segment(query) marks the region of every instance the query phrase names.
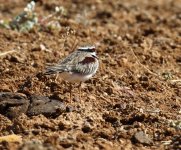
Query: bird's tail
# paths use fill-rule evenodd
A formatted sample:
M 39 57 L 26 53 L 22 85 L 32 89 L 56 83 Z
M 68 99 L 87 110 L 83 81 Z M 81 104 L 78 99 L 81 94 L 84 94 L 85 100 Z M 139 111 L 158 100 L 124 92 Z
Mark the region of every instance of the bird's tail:
M 64 70 L 59 66 L 50 66 L 48 67 L 47 67 L 44 73 L 44 75 L 48 75 L 60 73 Z

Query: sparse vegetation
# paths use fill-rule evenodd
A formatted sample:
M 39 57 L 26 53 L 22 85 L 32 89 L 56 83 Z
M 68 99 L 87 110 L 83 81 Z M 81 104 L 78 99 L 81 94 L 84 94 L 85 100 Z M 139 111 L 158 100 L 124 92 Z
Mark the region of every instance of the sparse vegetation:
M 55 6 L 55 11 L 54 13 L 40 19 L 38 18 L 42 18 L 35 12 L 35 3 L 36 2 L 32 1 L 31 2 L 27 4 L 27 5 L 21 13 L 14 18 L 9 22 L 7 22 L 3 20 L 0 21 L 0 27 L 2 27 L 15 30 L 22 32 L 27 32 L 31 30 L 35 26 L 39 27 L 39 28 L 43 26 L 51 29 L 57 29 L 61 26 L 58 20 L 60 19 L 61 15 L 66 15 L 66 10 L 62 7 Z

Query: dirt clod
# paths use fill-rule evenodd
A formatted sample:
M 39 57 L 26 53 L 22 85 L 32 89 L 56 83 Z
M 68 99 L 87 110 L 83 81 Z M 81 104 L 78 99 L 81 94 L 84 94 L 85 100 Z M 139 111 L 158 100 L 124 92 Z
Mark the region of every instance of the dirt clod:
M 65 112 L 66 108 L 66 107 L 63 103 L 58 100 L 53 99 L 49 99 L 49 98 L 44 96 L 40 96 L 32 95 L 30 98 L 30 104 L 29 108 L 27 112 L 27 115 L 30 116 L 42 114 L 48 117 L 56 117 L 60 115 L 61 113 Z
M 17 93 L 5 92 L 0 92 L 0 113 L 10 118 L 14 118 L 22 114 L 22 113 L 26 113 L 27 110 L 29 105 L 29 101 L 25 95 Z
M 136 132 L 133 137 L 133 141 L 140 143 L 144 145 L 150 145 L 154 142 L 150 139 L 152 138 L 150 138 L 142 131 L 138 131 L 140 132 Z
M 33 116 L 37 115 L 42 114 L 48 117 L 56 117 L 65 112 L 67 108 L 66 107 L 63 103 L 58 100 L 52 99 L 47 98 L 49 97 L 42 96 L 32 95 L 27 98 L 27 96 L 23 94 L 19 93 L 4 92 L 0 92 L 0 113 L 12 119 L 17 117 L 23 113 L 28 115 L 29 116 Z

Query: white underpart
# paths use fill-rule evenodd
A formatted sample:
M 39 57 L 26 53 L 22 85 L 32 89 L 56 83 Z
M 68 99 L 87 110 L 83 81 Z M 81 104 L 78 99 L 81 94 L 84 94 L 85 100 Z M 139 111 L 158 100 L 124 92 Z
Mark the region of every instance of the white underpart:
M 83 75 L 75 73 L 69 72 L 64 72 L 60 74 L 60 77 L 65 80 L 72 83 L 77 83 L 84 82 L 89 79 L 94 75 L 96 71 L 94 73 L 87 75 Z
M 91 54 L 95 56 L 96 56 L 96 52 L 92 52 Z

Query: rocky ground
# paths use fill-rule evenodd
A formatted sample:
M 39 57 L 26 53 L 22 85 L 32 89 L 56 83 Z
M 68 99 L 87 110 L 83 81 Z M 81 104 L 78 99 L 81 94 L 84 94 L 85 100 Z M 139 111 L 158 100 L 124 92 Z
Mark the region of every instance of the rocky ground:
M 66 13 L 57 18 L 58 25 L 54 28 L 40 27 L 35 27 L 31 30 L 27 32 L 20 32 L 12 29 L 0 28 L 0 149 L 15 149 L 26 150 L 34 147 L 36 150 L 43 149 L 47 150 L 52 149 L 105 149 L 109 150 L 114 149 L 179 149 L 181 140 L 181 29 L 181 0 L 117 0 L 113 1 L 91 0 L 69 0 L 65 1 L 61 0 L 37 0 L 35 10 L 40 18 L 53 13 L 56 6 L 62 6 Z M 100 67 L 98 72 L 93 78 L 82 85 L 82 97 L 78 98 L 78 90 L 77 85 L 73 85 L 73 100 L 71 104 L 69 98 L 69 83 L 63 81 L 59 77 L 56 81 L 54 76 L 43 76 L 42 73 L 47 65 L 55 63 L 67 55 L 75 49 L 75 45 L 80 46 L 85 44 L 92 44 L 97 47 L 97 51 L 100 61 Z M 29 1 L 17 0 L 12 1 L 6 0 L 0 0 L 0 20 L 4 20 L 9 21 L 21 12 Z

